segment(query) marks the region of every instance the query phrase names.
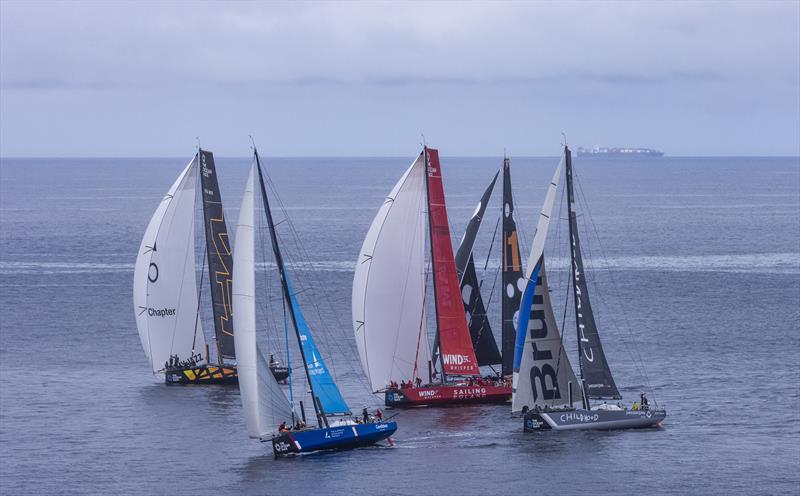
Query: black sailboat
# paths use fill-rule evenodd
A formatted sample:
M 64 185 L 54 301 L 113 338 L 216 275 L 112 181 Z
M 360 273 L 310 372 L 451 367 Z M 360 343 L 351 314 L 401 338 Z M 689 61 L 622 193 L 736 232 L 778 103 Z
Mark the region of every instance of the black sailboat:
M 666 416 L 666 410 L 655 405 L 650 406 L 644 392 L 640 398 L 641 404 L 634 402 L 633 408 L 628 409 L 619 403 L 608 405 L 607 400 L 622 400 L 605 355 L 589 298 L 579 236 L 571 154 L 565 145 L 563 158 L 553 176 L 539 220 L 527 268 L 527 284 L 521 300 L 514 366 L 514 395 L 512 401 L 512 411 L 523 411 L 525 431 L 554 430 L 637 428 L 659 426 Z M 570 267 L 572 292 L 579 358 L 579 380 L 575 377 L 553 314 L 545 271 L 544 246 L 560 175 L 562 169 L 566 171 L 566 199 L 569 216 Z M 605 400 L 602 404 L 592 406 L 592 400 Z M 575 401 L 580 401 L 581 408 L 574 408 Z
M 464 237 L 459 245 L 455 258 L 461 286 L 462 297 L 469 325 L 473 346 L 480 366 L 501 365 L 500 375 L 507 378 L 511 376 L 516 336 L 515 323 L 521 295 L 524 287 L 521 256 L 514 213 L 514 206 L 510 172 L 510 159 L 505 157 L 503 163 L 503 185 L 501 208 L 502 231 L 500 239 L 502 259 L 501 266 L 501 345 L 499 349 L 488 318 L 486 314 L 486 306 L 482 297 L 482 282 L 478 279 L 474 262 L 473 248 L 478 230 L 483 219 L 499 172 L 492 179 L 467 226 Z M 490 247 L 495 246 L 496 229 Z M 490 299 L 495 294 L 492 288 Z M 491 250 L 487 257 L 487 262 L 491 255 Z

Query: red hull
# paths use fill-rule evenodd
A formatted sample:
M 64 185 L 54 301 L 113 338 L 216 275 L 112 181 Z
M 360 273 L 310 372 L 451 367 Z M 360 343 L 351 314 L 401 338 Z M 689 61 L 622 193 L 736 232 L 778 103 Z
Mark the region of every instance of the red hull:
M 485 385 L 475 385 L 471 386 L 464 384 L 456 385 L 427 386 L 416 388 L 407 388 L 403 389 L 395 388 L 387 389 L 385 393 L 385 406 L 390 407 L 444 406 L 451 405 L 489 403 L 499 404 L 508 402 L 511 398 L 512 390 L 510 386 Z

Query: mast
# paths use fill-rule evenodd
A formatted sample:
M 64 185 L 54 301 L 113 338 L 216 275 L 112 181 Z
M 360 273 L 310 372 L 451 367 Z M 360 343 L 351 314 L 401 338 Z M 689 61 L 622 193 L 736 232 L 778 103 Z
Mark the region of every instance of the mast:
M 213 154 L 198 147 L 198 157 L 203 201 L 204 223 L 209 281 L 210 286 L 219 363 L 221 364 L 224 358 L 235 358 L 234 329 L 231 309 L 233 260 L 230 247 Z
M 569 219 L 570 253 L 573 295 L 578 346 L 580 379 L 583 387 L 583 399 L 584 407 L 589 409 L 589 398 L 602 398 L 621 399 L 604 353 L 591 307 L 582 259 L 577 223 L 571 156 L 571 152 L 565 144 L 564 150 L 566 167 L 567 196 Z
M 325 417 L 325 413 L 315 393 L 308 367 L 297 322 L 297 318 L 291 301 L 291 297 L 287 283 L 284 264 L 277 237 L 261 168 L 259 156 L 254 146 L 254 154 L 258 171 L 260 189 L 265 213 L 267 219 L 271 242 L 276 263 L 279 269 L 280 278 L 285 300 L 288 307 L 301 355 L 308 383 L 311 390 L 313 403 L 318 422 L 319 427 L 323 428 L 327 422 Z
M 429 183 L 429 167 L 427 147 L 425 144 L 423 151 L 424 165 L 425 191 L 428 215 L 428 226 L 429 240 L 431 248 L 431 270 L 434 275 L 432 283 L 434 291 L 434 302 L 436 327 L 436 331 L 434 343 L 432 360 L 434 368 L 437 360 L 440 360 L 441 378 L 441 382 L 446 383 L 446 375 L 444 369 L 444 363 L 441 362 L 442 356 L 440 348 L 440 335 L 438 306 L 437 289 L 435 281 L 436 266 L 432 250 L 433 243 L 432 214 L 430 206 Z

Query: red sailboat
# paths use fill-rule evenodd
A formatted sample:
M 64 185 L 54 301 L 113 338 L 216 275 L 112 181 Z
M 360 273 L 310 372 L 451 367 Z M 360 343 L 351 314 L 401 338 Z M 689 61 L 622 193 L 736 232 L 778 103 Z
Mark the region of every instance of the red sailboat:
M 501 378 L 481 376 L 467 321 L 451 240 L 442 181 L 441 167 L 437 150 L 425 147 L 394 188 L 379 211 L 367 235 L 358 260 L 353 289 L 353 314 L 354 330 L 362 364 L 374 391 L 384 393 L 386 405 L 396 407 L 477 403 L 505 403 L 511 398 L 511 385 Z M 433 348 L 429 348 L 425 324 L 424 300 L 427 286 L 424 233 L 426 223 L 429 227 L 430 257 L 436 328 Z

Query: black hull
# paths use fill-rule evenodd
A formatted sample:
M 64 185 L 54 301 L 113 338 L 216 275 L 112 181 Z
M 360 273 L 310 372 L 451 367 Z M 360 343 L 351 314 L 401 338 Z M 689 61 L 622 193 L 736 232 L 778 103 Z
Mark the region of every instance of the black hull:
M 238 374 L 235 366 L 229 365 L 222 366 L 210 365 L 200 365 L 191 367 L 169 369 L 165 371 L 165 383 L 172 385 L 206 384 L 211 385 L 238 385 Z M 284 383 L 289 375 L 289 369 L 285 367 L 271 367 L 272 374 L 278 382 Z
M 290 374 L 288 367 L 269 367 L 272 373 L 277 382 L 281 383 L 285 383 L 288 378 Z
M 238 375 L 235 366 L 199 365 L 190 367 L 169 369 L 165 371 L 165 383 L 169 385 L 190 385 L 194 384 L 213 385 L 238 385 Z

